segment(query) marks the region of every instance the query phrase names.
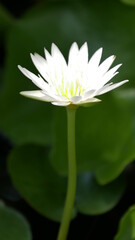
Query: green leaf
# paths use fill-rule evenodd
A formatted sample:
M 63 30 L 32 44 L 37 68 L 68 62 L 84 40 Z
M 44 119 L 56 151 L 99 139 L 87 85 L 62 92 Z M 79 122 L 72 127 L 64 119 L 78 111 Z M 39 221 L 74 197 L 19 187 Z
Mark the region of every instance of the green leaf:
M 32 145 L 25 146 L 19 147 L 12 151 L 8 162 L 9 168 L 9 172 L 11 176 L 13 183 L 20 193 L 31 206 L 41 214 L 51 219 L 56 221 L 60 221 L 63 210 L 66 193 L 67 189 L 66 178 L 59 175 L 53 170 L 48 161 L 48 151 L 46 148 Z M 77 216 L 76 215 L 77 211 L 88 214 L 92 215 L 99 214 L 103 213 L 113 208 L 118 202 L 123 193 L 125 187 L 125 183 L 122 177 L 109 184 L 105 186 L 100 186 L 96 181 L 94 177 L 91 173 L 86 173 L 78 176 L 77 189 L 77 193 L 76 197 L 75 206 L 73 210 L 73 217 Z
M 126 91 L 127 97 L 122 96 L 122 92 L 113 95 L 111 94 L 104 97 L 102 102 L 98 104 L 91 108 L 78 108 L 76 116 L 76 136 L 77 156 L 77 160 L 78 172 L 83 172 L 91 170 L 95 173 L 97 179 L 101 184 L 105 184 L 111 181 L 120 175 L 120 174 L 129 162 L 133 161 L 135 156 L 135 152 L 134 117 L 134 107 L 135 95 L 131 94 Z M 62 109 L 58 109 L 56 113 L 55 119 L 54 130 L 54 147 L 52 151 L 51 160 L 52 165 L 62 174 L 66 174 L 67 170 L 67 143 L 66 136 L 67 138 L 66 127 L 66 112 Z M 60 126 L 62 126 L 62 131 L 60 130 Z
M 135 0 L 122 0 L 120 1 L 128 5 L 132 5 L 135 6 Z
M 15 210 L 6 206 L 5 206 L 3 202 L 0 202 L 0 239 L 5 240 L 32 240 L 32 237 L 29 225 L 25 218 L 18 212 Z
M 119 226 L 118 232 L 114 239 L 117 240 L 135 240 L 135 205 L 133 205 L 124 215 L 121 220 Z
M 122 176 L 117 179 L 114 181 L 106 185 L 102 186 L 98 184 L 95 178 L 92 173 L 86 173 L 78 176 L 78 180 L 77 187 L 78 187 L 76 203 L 77 205 L 78 211 L 84 214 L 95 215 L 104 213 L 108 211 L 114 207 L 119 201 L 124 191 L 125 187 L 125 182 Z
M 31 206 L 41 214 L 51 219 L 56 221 L 60 221 L 63 210 L 65 199 L 67 187 L 67 182 L 66 178 L 59 176 L 53 169 L 50 165 L 48 161 L 48 151 L 46 148 L 32 145 L 27 145 L 29 146 L 24 146 L 16 148 L 11 154 L 9 158 L 9 172 L 11 176 L 13 183 L 20 193 Z M 76 214 L 76 210 L 74 207 L 73 212 L 73 218 Z

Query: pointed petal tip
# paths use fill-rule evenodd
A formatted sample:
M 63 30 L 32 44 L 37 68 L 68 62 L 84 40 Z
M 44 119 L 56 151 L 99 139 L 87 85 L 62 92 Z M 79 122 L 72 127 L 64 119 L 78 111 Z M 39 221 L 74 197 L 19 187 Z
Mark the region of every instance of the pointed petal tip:
M 100 47 L 95 53 L 95 55 L 98 55 L 99 53 L 100 59 L 101 60 L 103 52 L 103 47 Z M 94 57 L 94 54 L 93 55 Z
M 112 55 L 107 59 L 112 59 L 112 63 L 115 61 L 116 57 L 116 55 Z
M 75 47 L 76 48 L 78 49 L 78 45 L 77 42 L 73 42 L 70 49 Z
M 19 69 L 22 68 L 21 65 L 17 65 L 17 66 Z
M 72 45 L 77 45 L 78 46 L 77 42 L 73 42 Z
M 124 83 L 129 82 L 128 78 L 127 80 L 123 80 L 122 82 Z
M 122 66 L 122 63 L 121 63 L 117 65 L 118 67 L 118 68 Z
M 23 95 L 25 95 L 25 91 L 21 91 L 20 94 L 21 95 L 25 96 Z
M 89 60 L 89 65 L 92 69 L 93 67 L 96 68 L 99 66 L 102 56 L 102 54 L 103 48 L 98 48 L 100 49 L 96 50 Z
M 124 84 L 130 81 L 126 79 L 127 80 L 124 80 L 120 82 L 117 82 L 123 84 Z M 117 84 L 117 83 L 116 82 L 116 84 Z
M 31 56 L 32 61 L 34 61 L 35 53 L 34 54 L 30 53 L 30 58 Z
M 102 100 L 97 98 L 93 98 L 96 99 L 92 102 L 101 102 Z
M 43 57 L 41 55 L 36 52 L 33 53 L 35 54 L 31 54 L 36 57 L 36 56 Z
M 56 47 L 58 46 L 54 43 L 51 44 L 51 49 L 52 47 Z
M 39 92 L 41 92 L 39 90 L 35 90 L 33 91 L 22 91 L 21 90 L 20 95 L 26 96 L 30 96 L 30 98 L 33 94 L 34 91 L 34 93 Z
M 35 53 L 30 53 L 30 56 L 35 66 L 35 62 L 36 58 L 38 60 L 40 60 L 38 59 L 43 57 L 38 54 L 39 53 L 33 52 Z
M 28 75 L 27 72 L 29 71 L 27 69 L 19 65 L 18 66 L 19 69 L 25 76 Z M 28 77 L 29 76 L 27 76 L 27 77 Z
M 103 49 L 103 47 L 101 47 L 97 49 L 92 56 L 94 56 L 96 54 L 102 55 Z
M 87 42 L 83 42 L 85 43 L 80 47 L 80 51 L 83 50 L 83 51 L 87 51 L 88 53 L 88 46 Z
M 102 53 L 103 51 L 103 47 L 101 47 L 96 51 L 98 51 Z
M 25 69 L 25 68 L 20 65 L 17 66 L 19 70 L 23 73 Z
M 53 56 L 57 50 L 58 48 L 55 43 L 52 43 L 51 46 L 51 55 Z
M 44 46 L 44 50 L 45 54 L 48 54 L 48 52 L 46 48 Z
M 86 40 L 82 45 L 83 46 L 88 46 L 88 44 Z

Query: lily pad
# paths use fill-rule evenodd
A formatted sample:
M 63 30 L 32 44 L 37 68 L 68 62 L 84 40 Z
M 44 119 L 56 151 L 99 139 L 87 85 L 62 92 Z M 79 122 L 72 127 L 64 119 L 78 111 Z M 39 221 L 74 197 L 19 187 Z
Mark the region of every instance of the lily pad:
M 102 186 L 98 184 L 93 174 L 88 172 L 78 176 L 78 185 L 77 183 L 78 188 L 76 202 L 78 209 L 78 211 L 84 214 L 93 215 L 103 214 L 104 213 L 110 210 L 114 207 L 116 206 L 124 192 L 125 188 L 125 182 L 123 177 L 122 176 L 110 183 L 106 185 Z
M 9 158 L 9 172 L 14 185 L 26 201 L 37 211 L 41 214 L 51 219 L 56 221 L 60 221 L 62 215 L 65 199 L 67 188 L 67 178 L 61 176 L 57 174 L 51 166 L 48 160 L 48 150 L 40 146 L 29 145 L 25 146 L 19 147 L 12 152 Z M 100 186 L 96 181 L 92 173 L 85 173 L 78 176 L 76 197 L 72 215 L 73 219 L 77 213 L 77 211 L 91 215 L 100 214 L 106 212 L 111 209 L 117 204 L 121 197 L 123 193 L 125 187 L 125 183 L 123 178 L 117 179 L 113 182 L 105 186 Z
M 14 185 L 20 193 L 31 206 L 41 214 L 51 219 L 56 221 L 60 221 L 62 216 L 65 199 L 67 187 L 67 179 L 58 175 L 53 169 L 50 165 L 48 159 L 48 149 L 44 147 L 37 146 L 31 145 L 19 147 L 12 152 L 9 158 L 9 172 L 11 176 Z M 76 214 L 76 210 L 74 207 L 73 212 L 73 218 Z
M 135 205 L 133 205 L 124 215 L 121 220 L 119 226 L 118 232 L 114 239 L 115 240 L 134 240 L 135 238 Z
M 15 210 L 11 208 L 6 206 L 3 202 L 0 202 L 0 239 L 5 240 L 32 240 L 32 237 L 30 227 L 27 221 L 20 213 Z

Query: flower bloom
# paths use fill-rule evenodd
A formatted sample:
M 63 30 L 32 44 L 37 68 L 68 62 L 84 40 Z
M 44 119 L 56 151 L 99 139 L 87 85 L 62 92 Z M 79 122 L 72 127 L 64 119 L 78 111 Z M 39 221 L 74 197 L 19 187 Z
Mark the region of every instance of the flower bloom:
M 68 64 L 64 57 L 56 45 L 52 43 L 51 50 L 51 55 L 45 48 L 45 59 L 36 53 L 31 55 L 32 60 L 39 73 L 38 76 L 34 74 L 25 68 L 18 66 L 22 73 L 32 81 L 40 90 L 30 91 L 25 91 L 20 93 L 27 97 L 43 101 L 50 102 L 55 105 L 61 106 L 74 105 L 79 105 L 101 101 L 98 99 L 94 96 L 99 96 L 120 86 L 127 82 L 129 80 L 125 80 L 118 83 L 113 84 L 113 82 L 106 84 L 118 73 L 117 71 L 121 64 L 119 64 L 114 67 L 110 69 L 111 66 L 116 56 L 110 56 L 100 64 L 102 53 L 102 48 L 98 49 L 89 60 L 88 57 L 88 46 L 85 42 L 79 50 L 77 43 L 73 43 L 69 51 Z

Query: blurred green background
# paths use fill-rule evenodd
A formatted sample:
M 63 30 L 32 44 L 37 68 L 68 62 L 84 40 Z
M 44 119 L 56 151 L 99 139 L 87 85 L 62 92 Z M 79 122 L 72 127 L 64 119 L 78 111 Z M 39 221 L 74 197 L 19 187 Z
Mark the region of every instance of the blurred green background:
M 22 75 L 17 67 L 18 63 L 37 74 L 30 58 L 30 53 L 36 52 L 44 56 L 43 47 L 50 51 L 52 41 L 58 46 L 67 60 L 70 46 L 75 40 L 80 47 L 86 40 L 89 48 L 89 58 L 98 48 L 103 47 L 103 55 L 102 60 L 113 54 L 117 57 L 114 64 L 123 63 L 114 82 L 129 79 L 129 82 L 120 88 L 101 97 L 102 102 L 91 108 L 79 108 L 76 117 L 76 143 L 77 157 L 78 179 L 76 199 L 73 211 L 73 219 L 70 232 L 69 239 L 95 240 L 100 239 L 130 240 L 135 239 L 134 229 L 135 225 L 135 212 L 134 208 L 135 198 L 135 166 L 134 162 L 135 154 L 135 0 L 129 0 L 88 0 L 79 1 L 75 0 L 61 1 L 57 0 L 9 1 L 2 0 L 0 6 L 0 128 L 0 142 L 1 146 L 0 165 L 0 197 L 2 201 L 19 211 L 26 217 L 32 230 L 34 240 L 40 239 L 39 232 L 45 235 L 52 234 L 49 239 L 55 239 L 59 223 L 54 223 L 60 221 L 66 192 L 67 178 L 67 152 L 66 129 L 66 110 L 62 107 L 55 107 L 48 103 L 27 99 L 19 95 L 19 91 L 36 89 L 32 82 Z M 0 240 L 9 240 L 4 231 L 0 235 Z M 14 225 L 11 230 L 11 239 L 18 240 L 17 235 L 13 235 Z M 6 225 L 3 225 L 0 217 L 0 229 L 6 229 Z M 0 216 L 5 209 L 5 205 L 1 204 Z M 28 240 L 32 239 L 31 234 L 27 234 Z M 126 214 L 122 219 L 119 226 L 120 217 Z M 27 225 L 26 232 L 30 231 Z M 49 229 L 54 229 L 50 234 Z M 27 239 L 25 235 L 22 239 Z

